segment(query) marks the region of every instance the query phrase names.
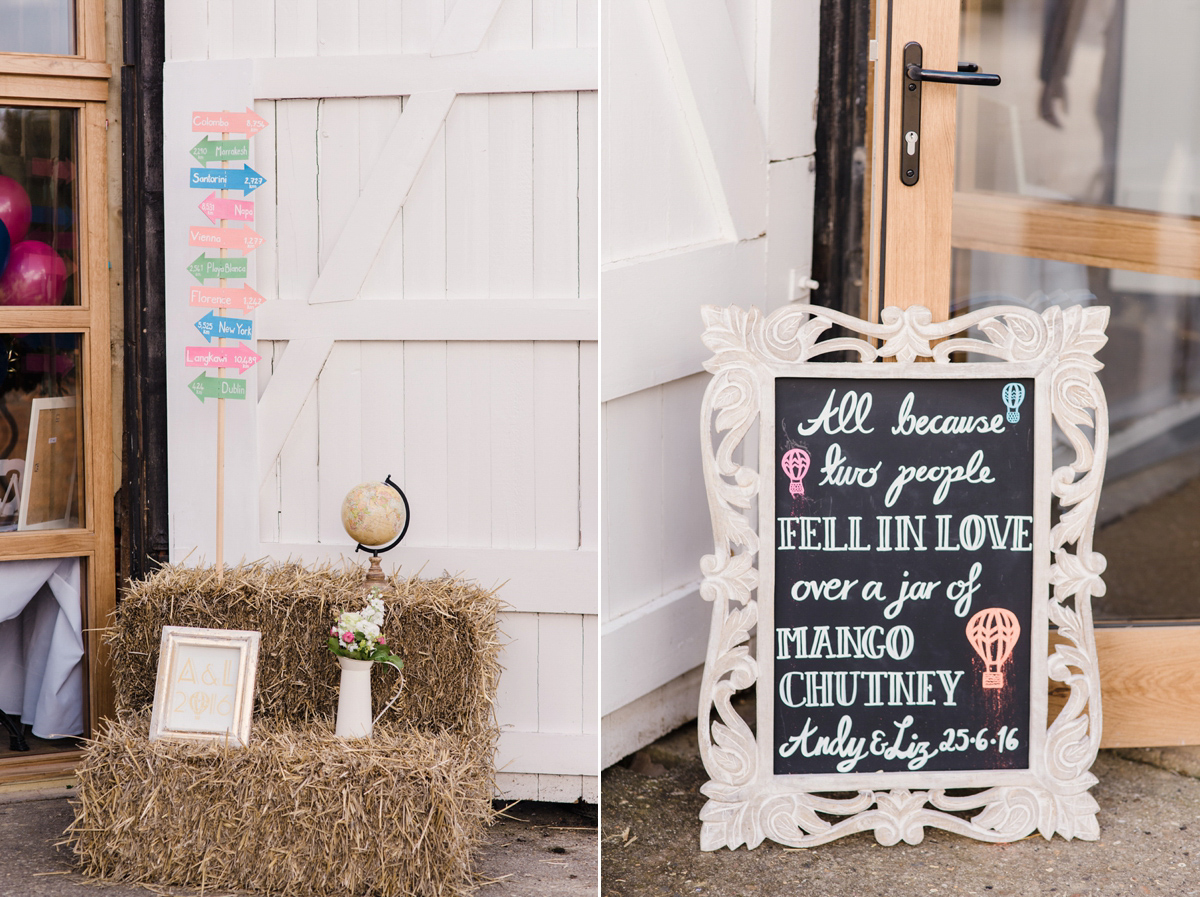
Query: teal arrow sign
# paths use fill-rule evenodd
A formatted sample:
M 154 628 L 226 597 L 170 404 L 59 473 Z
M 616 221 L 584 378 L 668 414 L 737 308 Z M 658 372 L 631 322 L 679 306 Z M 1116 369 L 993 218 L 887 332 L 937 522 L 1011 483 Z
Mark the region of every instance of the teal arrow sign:
M 207 398 L 246 399 L 246 380 L 237 378 L 219 377 L 212 377 L 202 373 L 189 384 L 189 388 L 202 402 Z
M 253 322 L 245 318 L 221 317 L 210 311 L 200 319 L 194 325 L 210 344 L 213 337 L 243 340 L 253 339 Z
M 191 153 L 196 160 L 202 164 L 212 161 L 235 160 L 244 160 L 249 158 L 249 139 L 236 139 L 214 140 L 205 135 L 192 149 Z
M 189 186 L 194 188 L 213 189 L 240 189 L 245 196 L 265 183 L 265 178 L 245 164 L 242 168 L 190 168 Z
M 210 257 L 202 253 L 187 269 L 202 285 L 207 279 L 238 278 L 245 279 L 248 275 L 248 262 L 246 258 L 228 258 Z

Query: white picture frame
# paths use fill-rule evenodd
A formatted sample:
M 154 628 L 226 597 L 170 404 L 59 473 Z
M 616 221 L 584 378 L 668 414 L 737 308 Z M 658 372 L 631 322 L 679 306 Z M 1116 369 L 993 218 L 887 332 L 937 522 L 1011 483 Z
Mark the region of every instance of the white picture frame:
M 1042 313 L 1015 306 L 992 307 L 937 324 L 926 307 L 886 308 L 878 325 L 817 306 L 790 305 L 765 316 L 756 309 L 705 307 L 704 343 L 715 355 L 704 365 L 712 375 L 702 406 L 702 463 L 714 532 L 715 552 L 703 558 L 701 596 L 713 604 L 710 638 L 701 688 L 698 725 L 700 752 L 710 779 L 701 789 L 708 799 L 701 812 L 701 849 L 756 847 L 766 838 L 791 847 L 811 847 L 869 829 L 880 844 L 920 843 L 928 826 L 991 842 L 1013 841 L 1035 833 L 1093 840 L 1099 837 L 1091 767 L 1099 747 L 1101 730 L 1100 686 L 1091 613 L 1091 595 L 1103 595 L 1104 557 L 1091 549 L 1108 439 L 1108 417 L 1095 354 L 1104 345 L 1107 307 L 1050 308 Z M 779 377 L 910 379 L 1033 378 L 1035 394 L 1033 563 L 1028 768 L 939 771 L 859 772 L 811 775 L 774 775 L 774 512 L 775 494 L 774 381 Z M 735 694 L 757 685 L 757 724 L 753 730 L 731 705 Z M 1049 683 L 1064 683 L 1070 694 L 1058 716 L 1045 727 Z M 1051 439 L 1056 425 L 1075 453 L 1070 463 L 1052 470 Z M 855 335 L 817 341 L 836 324 Z M 858 362 L 829 364 L 836 352 L 857 354 Z M 1055 624 L 1060 643 L 1048 654 L 1048 628 Z M 1059 501 L 1060 520 L 1051 528 L 1051 494 Z M 953 353 L 968 353 L 971 363 L 950 363 Z M 974 328 L 982 338 L 956 336 Z
M 172 626 L 163 627 L 149 734 L 150 741 L 162 738 L 215 742 L 235 747 L 248 745 L 252 717 L 260 640 L 260 632 Z
M 81 453 L 83 435 L 77 413 L 79 399 L 75 396 L 32 399 L 24 471 L 22 478 L 17 527 L 18 532 L 68 528 L 79 525 L 80 510 L 75 503 L 78 463 Z M 39 460 L 43 442 L 55 442 L 66 435 L 70 435 L 70 472 L 66 486 L 66 499 L 62 515 L 30 522 L 35 495 L 40 485 L 47 482 L 49 478 L 61 475 L 61 471 L 40 469 Z M 48 412 L 65 412 L 63 426 L 48 435 L 42 421 L 43 414 Z

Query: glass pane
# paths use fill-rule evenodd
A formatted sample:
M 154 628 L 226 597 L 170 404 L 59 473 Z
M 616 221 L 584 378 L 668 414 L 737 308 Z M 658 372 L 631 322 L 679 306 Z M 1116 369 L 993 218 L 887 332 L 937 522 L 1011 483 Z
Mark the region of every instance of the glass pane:
M 0 531 L 48 530 L 78 527 L 85 518 L 83 486 L 82 358 L 80 334 L 33 333 L 29 334 L 0 334 L 0 441 Z
M 5 25 L 0 31 L 0 52 L 69 55 L 76 55 L 76 33 L 74 0 L 0 0 L 0 21 Z
M 81 747 L 78 737 L 84 734 L 84 656 L 82 606 L 82 560 L 75 558 L 0 561 L 0 730 L 0 760 Z
M 1200 611 L 1200 537 L 1196 536 L 1200 515 L 1200 281 L 961 249 L 954 252 L 954 315 L 995 304 L 1020 304 L 1040 311 L 1051 305 L 1101 304 L 1111 308 L 1107 343 L 1097 355 L 1105 367 L 1098 373 L 1109 404 L 1111 437 L 1095 547 L 1108 558 L 1105 596 L 1093 599 L 1097 619 L 1195 617 Z M 1055 466 L 1070 462 L 1074 454 L 1062 439 L 1055 449 Z
M 77 154 L 76 110 L 0 105 L 0 293 L 0 306 L 79 305 L 76 172 Z

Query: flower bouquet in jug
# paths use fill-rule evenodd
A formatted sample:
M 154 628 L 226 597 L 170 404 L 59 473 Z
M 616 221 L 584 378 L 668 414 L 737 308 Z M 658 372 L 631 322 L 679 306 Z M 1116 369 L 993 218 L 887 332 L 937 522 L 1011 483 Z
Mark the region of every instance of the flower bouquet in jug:
M 341 678 L 335 735 L 348 738 L 369 738 L 372 730 L 370 671 L 375 662 L 385 663 L 403 670 L 403 660 L 393 653 L 382 630 L 385 608 L 380 587 L 371 587 L 366 606 L 356 612 L 348 611 L 340 612 L 336 622 L 329 631 L 328 644 L 331 653 L 338 657 L 341 668 Z M 394 704 L 399 695 L 398 690 L 396 695 L 381 712 L 379 717 Z

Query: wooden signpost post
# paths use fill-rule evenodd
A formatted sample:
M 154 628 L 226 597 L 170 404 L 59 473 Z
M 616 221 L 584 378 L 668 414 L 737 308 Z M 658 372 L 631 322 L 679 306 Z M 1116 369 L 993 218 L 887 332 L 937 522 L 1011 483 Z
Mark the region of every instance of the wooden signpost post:
M 886 309 L 880 325 L 810 306 L 790 306 L 765 317 L 738 309 L 705 309 L 705 344 L 715 352 L 703 413 L 705 471 L 717 552 L 703 560 L 703 596 L 715 605 L 700 707 L 700 748 L 710 776 L 701 837 L 704 849 L 758 845 L 765 837 L 793 846 L 811 846 L 869 828 L 883 844 L 918 843 L 928 825 L 991 841 L 1011 841 L 1035 832 L 1093 839 L 1098 836 L 1089 768 L 1100 743 L 1099 685 L 1089 599 L 1102 591 L 1103 558 L 1090 548 L 1107 441 L 1107 413 L 1093 354 L 1103 345 L 1107 310 L 994 308 L 935 325 L 927 308 Z M 758 729 L 751 731 L 729 703 L 735 692 L 756 685 Z M 1051 471 L 1052 427 L 1056 425 L 1076 452 L 1070 466 Z M 735 461 L 735 450 L 757 422 L 758 472 Z M 1069 685 L 1067 705 L 1047 727 L 1048 681 Z M 834 323 L 871 339 L 816 339 Z M 858 354 L 858 363 L 823 363 L 837 350 Z M 1063 642 L 1048 656 L 1050 623 Z M 1059 498 L 1059 520 L 1051 526 L 1051 496 Z M 983 338 L 952 338 L 975 326 Z M 756 652 L 744 646 L 757 624 Z M 746 513 L 757 500 L 758 520 Z
M 242 374 L 261 359 L 244 341 L 235 346 L 225 346 L 225 339 L 251 340 L 254 331 L 251 321 L 224 320 L 226 308 L 248 313 L 265 300 L 246 283 L 238 288 L 227 288 L 227 279 L 247 279 L 249 270 L 248 255 L 265 241 L 249 225 L 254 219 L 254 202 L 228 198 L 229 190 L 241 190 L 243 198 L 266 182 L 247 162 L 239 168 L 229 168 L 229 160 L 249 160 L 250 138 L 269 124 L 250 109 L 243 113 L 193 111 L 191 130 L 205 134 L 190 152 L 202 167 L 189 169 L 189 186 L 210 191 L 197 208 L 218 227 L 189 226 L 188 245 L 220 250 L 216 258 L 202 252 L 187 269 L 202 286 L 190 290 L 189 305 L 214 308 L 195 324 L 208 343 L 216 336 L 217 346 L 189 346 L 185 348 L 185 366 L 218 369 L 216 378 L 202 373 L 187 386 L 202 403 L 209 398 L 217 399 L 216 493 L 216 567 L 220 576 L 224 557 L 225 399 L 246 399 L 246 380 L 223 376 L 225 368 L 237 367 Z M 227 258 L 230 248 L 244 253 L 242 258 Z M 229 220 L 246 222 L 241 228 L 228 227 Z M 218 279 L 218 288 L 208 288 L 205 281 Z M 220 162 L 221 168 L 208 168 L 209 162 Z M 231 133 L 245 134 L 245 139 L 231 138 Z

